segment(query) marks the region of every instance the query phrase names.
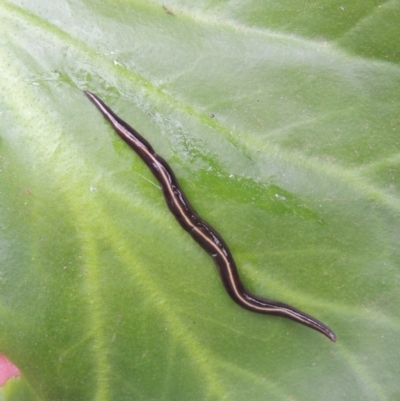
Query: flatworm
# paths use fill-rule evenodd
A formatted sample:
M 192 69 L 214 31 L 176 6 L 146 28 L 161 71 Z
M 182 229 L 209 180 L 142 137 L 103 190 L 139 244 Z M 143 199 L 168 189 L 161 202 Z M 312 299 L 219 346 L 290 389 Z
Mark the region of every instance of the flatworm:
M 228 294 L 238 305 L 252 312 L 277 315 L 288 318 L 322 333 L 332 341 L 336 342 L 336 336 L 330 328 L 321 322 L 307 314 L 285 303 L 263 298 L 249 292 L 242 283 L 233 257 L 227 245 L 218 232 L 208 223 L 201 218 L 191 205 L 179 184 L 171 168 L 163 158 L 156 154 L 150 143 L 135 130 L 113 112 L 101 99 L 94 94 L 86 91 L 86 95 L 110 123 L 116 132 L 143 160 L 160 184 L 169 209 L 179 223 L 210 256 L 214 261 L 224 286 Z

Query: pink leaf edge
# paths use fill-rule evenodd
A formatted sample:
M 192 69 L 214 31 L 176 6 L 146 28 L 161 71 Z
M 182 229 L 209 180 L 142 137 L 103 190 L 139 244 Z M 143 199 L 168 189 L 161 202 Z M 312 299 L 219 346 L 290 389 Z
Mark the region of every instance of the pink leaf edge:
M 11 361 L 7 359 L 4 355 L 0 354 L 0 387 L 8 380 L 12 377 L 17 377 L 21 375 L 21 374 L 19 370 Z

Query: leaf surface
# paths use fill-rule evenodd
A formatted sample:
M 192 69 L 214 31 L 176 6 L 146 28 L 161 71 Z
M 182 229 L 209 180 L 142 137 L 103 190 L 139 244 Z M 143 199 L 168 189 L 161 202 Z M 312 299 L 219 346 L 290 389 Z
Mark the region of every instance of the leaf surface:
M 373 1 L 279 3 L 202 1 L 195 4 L 186 1 L 156 2 L 83 0 L 30 2 L 14 0 L 0 3 L 0 299 L 0 349 L 23 373 L 1 389 L 6 400 L 344 400 L 393 400 L 400 395 L 398 380 L 399 292 L 400 75 L 398 45 L 399 24 L 388 24 L 385 18 L 399 16 L 398 3 Z M 220 232 L 234 254 L 244 284 L 256 294 L 289 303 L 326 322 L 338 334 L 336 345 L 316 332 L 286 319 L 254 314 L 237 307 L 225 293 L 212 260 L 175 221 L 166 206 L 157 182 L 137 155 L 120 140 L 81 91 L 92 90 L 130 124 L 141 133 L 171 165 L 195 209 Z

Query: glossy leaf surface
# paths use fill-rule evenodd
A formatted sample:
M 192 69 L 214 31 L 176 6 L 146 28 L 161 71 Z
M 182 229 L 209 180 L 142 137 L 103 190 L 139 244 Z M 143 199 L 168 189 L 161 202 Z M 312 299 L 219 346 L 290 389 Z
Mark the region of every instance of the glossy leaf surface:
M 22 377 L 4 385 L 2 397 L 8 400 L 344 400 L 393 400 L 400 395 L 398 345 L 400 202 L 399 132 L 400 112 L 399 25 L 385 22 L 399 14 L 397 3 L 369 1 L 280 3 L 240 2 L 192 2 L 18 1 L 0 3 L 0 312 L 1 316 L 0 349 L 21 371 Z M 244 282 L 254 293 L 295 305 L 331 326 L 339 338 L 335 345 L 316 332 L 285 319 L 254 314 L 237 307 L 225 293 L 212 261 L 178 225 L 166 206 L 157 184 L 142 161 L 120 140 L 81 91 L 92 90 L 141 133 L 171 165 L 196 210 L 220 232 L 232 250 Z

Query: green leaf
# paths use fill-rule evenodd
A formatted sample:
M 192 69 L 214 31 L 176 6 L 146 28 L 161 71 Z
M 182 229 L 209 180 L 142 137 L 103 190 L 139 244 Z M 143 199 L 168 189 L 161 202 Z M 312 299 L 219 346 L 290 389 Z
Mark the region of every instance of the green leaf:
M 0 399 L 27 400 L 396 400 L 400 395 L 398 345 L 399 332 L 400 144 L 399 4 L 376 1 L 244 2 L 149 2 L 85 0 L 28 2 L 3 0 L 0 6 L 0 350 L 22 371 L 22 377 L 4 385 Z M 250 313 L 234 304 L 225 292 L 211 259 L 178 224 L 168 210 L 157 183 L 142 161 L 118 137 L 81 91 L 92 90 L 147 139 L 171 165 L 194 208 L 222 234 L 235 257 L 243 282 L 255 294 L 293 304 L 328 324 L 339 337 L 335 345 L 316 332 L 287 319 Z

